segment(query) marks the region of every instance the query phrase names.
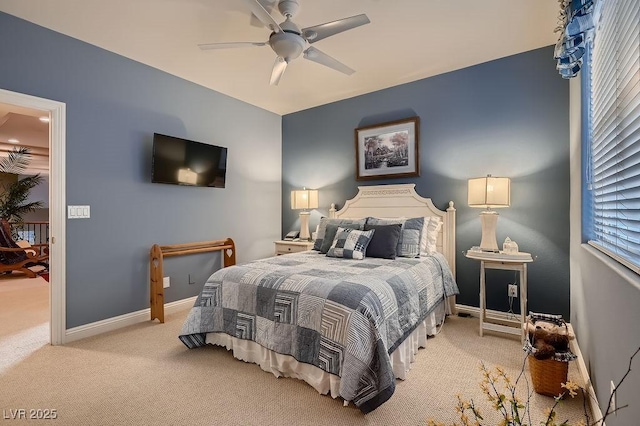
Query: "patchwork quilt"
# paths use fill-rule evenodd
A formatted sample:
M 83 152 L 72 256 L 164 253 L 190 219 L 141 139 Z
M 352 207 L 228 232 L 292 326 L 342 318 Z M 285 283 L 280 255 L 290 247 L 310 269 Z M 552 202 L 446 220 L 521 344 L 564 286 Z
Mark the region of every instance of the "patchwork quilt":
M 369 258 L 358 260 L 329 258 L 317 252 L 309 251 L 264 259 L 221 269 L 211 275 L 185 321 L 179 338 L 189 348 L 204 346 L 207 332 L 222 332 L 238 338 L 253 341 L 272 351 L 292 356 L 299 361 L 313 365 L 340 377 L 340 397 L 353 402 L 364 413 L 370 412 L 390 398 L 395 389 L 395 379 L 389 356 L 416 327 L 447 297 L 459 292 L 444 256 L 438 253 L 430 257 L 389 259 Z

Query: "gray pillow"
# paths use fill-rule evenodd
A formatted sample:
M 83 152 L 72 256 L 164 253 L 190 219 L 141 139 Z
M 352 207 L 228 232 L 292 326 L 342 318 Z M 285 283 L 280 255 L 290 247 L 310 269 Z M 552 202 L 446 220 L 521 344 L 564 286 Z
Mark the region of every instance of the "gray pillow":
M 366 223 L 369 225 L 384 225 L 402 223 L 402 229 L 397 245 L 396 254 L 399 257 L 419 257 L 421 244 L 422 231 L 424 223 L 424 217 L 411 218 L 407 219 L 384 219 L 368 217 Z
M 320 249 L 320 253 L 326 254 L 331 247 L 333 243 L 336 236 L 337 231 L 339 227 L 357 230 L 361 230 L 360 224 L 356 223 L 337 225 L 339 224 L 329 223 L 326 226 L 325 232 L 322 245 Z
M 395 259 L 397 255 L 396 251 L 398 242 L 402 228 L 402 224 L 398 223 L 399 224 L 381 225 L 372 225 L 366 224 L 364 230 L 375 230 L 375 231 L 366 251 L 366 256 L 369 257 L 389 259 Z
M 339 225 L 344 224 L 357 224 L 359 225 L 358 229 L 362 230 L 366 221 L 366 218 L 360 219 L 342 219 L 322 217 L 320 221 L 313 249 L 320 251 L 323 245 L 324 236 L 326 231 L 326 226 L 330 223 Z M 329 240 L 330 245 L 334 240 Z

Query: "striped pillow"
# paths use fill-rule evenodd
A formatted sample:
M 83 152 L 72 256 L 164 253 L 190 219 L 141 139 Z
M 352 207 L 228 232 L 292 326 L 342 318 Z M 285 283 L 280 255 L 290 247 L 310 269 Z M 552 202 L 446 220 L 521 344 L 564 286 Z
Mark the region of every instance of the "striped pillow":
M 425 217 L 424 227 L 423 228 L 421 240 L 421 255 L 432 255 L 437 252 L 437 242 L 438 234 L 443 224 L 442 220 L 438 217 Z

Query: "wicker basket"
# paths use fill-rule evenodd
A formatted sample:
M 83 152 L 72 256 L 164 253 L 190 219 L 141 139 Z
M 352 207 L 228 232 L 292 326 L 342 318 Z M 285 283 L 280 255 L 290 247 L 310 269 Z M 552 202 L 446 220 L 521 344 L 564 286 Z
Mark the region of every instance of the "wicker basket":
M 530 372 L 535 392 L 544 395 L 554 397 L 558 396 L 564 393 L 565 389 L 560 386 L 567 381 L 569 363 L 552 359 L 537 360 L 534 356 L 528 356 Z
M 533 338 L 535 333 L 529 332 L 523 349 L 528 353 L 529 368 L 535 392 L 547 396 L 555 397 L 565 394 L 565 389 L 560 385 L 567 382 L 569 362 L 577 357 L 569 350 L 560 352 L 556 352 L 552 358 L 539 360 L 535 357 L 537 350 L 534 346 Z M 529 312 L 527 323 L 529 325 L 535 325 L 537 321 L 550 322 L 565 328 L 568 335 L 568 327 L 561 315 L 554 315 Z

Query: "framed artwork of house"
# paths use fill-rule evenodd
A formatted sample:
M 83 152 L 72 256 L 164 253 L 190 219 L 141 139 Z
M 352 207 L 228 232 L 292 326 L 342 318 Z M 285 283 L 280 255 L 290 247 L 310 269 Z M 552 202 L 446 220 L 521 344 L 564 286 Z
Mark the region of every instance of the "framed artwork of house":
M 356 163 L 356 180 L 366 180 L 388 178 L 411 177 L 419 176 L 419 116 L 406 119 L 384 123 L 355 129 Z

